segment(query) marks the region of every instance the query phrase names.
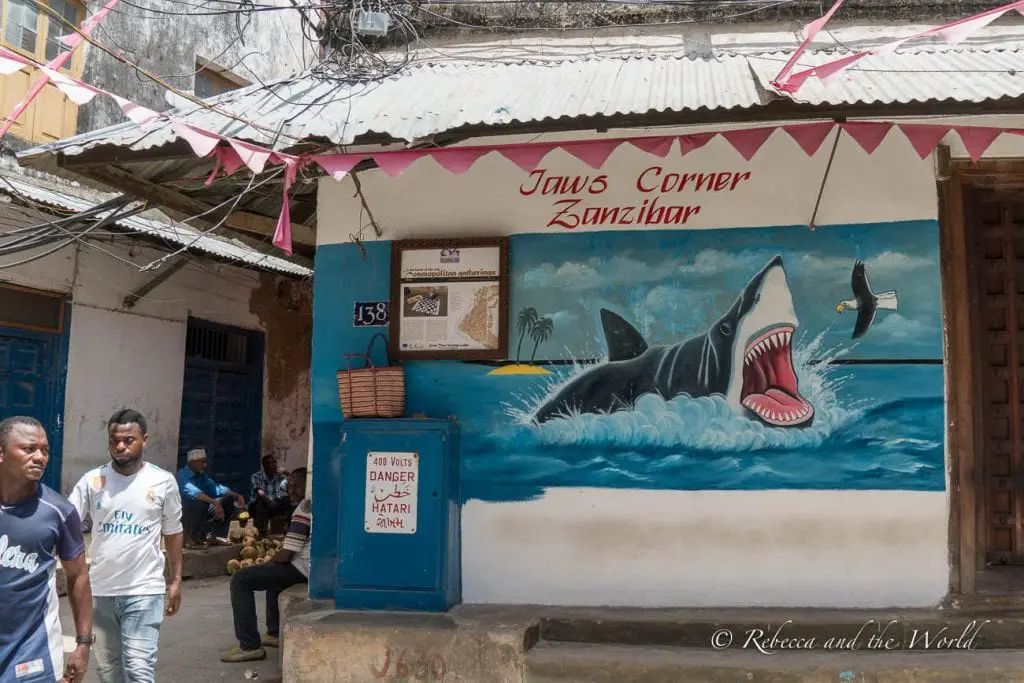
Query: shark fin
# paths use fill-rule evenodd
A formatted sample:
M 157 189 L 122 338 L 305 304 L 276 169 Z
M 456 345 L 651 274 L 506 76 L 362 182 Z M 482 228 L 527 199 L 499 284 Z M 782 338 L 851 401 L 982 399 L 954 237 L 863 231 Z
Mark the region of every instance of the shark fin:
M 609 361 L 617 361 L 628 360 L 639 356 L 647 350 L 648 344 L 639 331 L 618 315 L 606 309 L 600 309 L 601 319 L 608 351 Z

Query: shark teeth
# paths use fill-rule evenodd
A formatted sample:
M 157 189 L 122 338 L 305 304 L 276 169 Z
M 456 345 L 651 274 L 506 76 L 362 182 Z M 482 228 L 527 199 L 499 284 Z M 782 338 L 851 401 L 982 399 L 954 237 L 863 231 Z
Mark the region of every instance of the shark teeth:
M 766 352 L 790 346 L 793 332 L 791 328 L 782 328 L 767 333 L 749 347 L 746 352 L 744 361 L 745 365 L 749 365 Z
M 809 415 L 812 411 L 812 407 L 808 404 L 804 403 L 798 408 L 789 409 L 771 408 L 767 408 L 758 401 L 750 398 L 743 401 L 743 405 L 754 412 L 765 421 L 779 426 L 790 424 L 801 421 Z

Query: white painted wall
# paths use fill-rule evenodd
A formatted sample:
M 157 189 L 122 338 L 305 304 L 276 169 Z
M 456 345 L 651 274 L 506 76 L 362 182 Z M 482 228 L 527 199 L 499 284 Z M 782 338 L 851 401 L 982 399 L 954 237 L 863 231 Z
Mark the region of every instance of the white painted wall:
M 107 418 L 119 408 L 133 407 L 145 414 L 151 430 L 147 458 L 170 470 L 176 468 L 179 421 L 181 410 L 186 324 L 188 316 L 249 329 L 264 329 L 259 317 L 250 311 L 250 293 L 259 283 L 259 274 L 243 269 L 196 260 L 169 278 L 129 311 L 122 306 L 124 295 L 154 276 L 122 262 L 127 261 L 140 265 L 151 262 L 165 253 L 133 241 L 97 244 L 77 249 L 69 248 L 19 268 L 0 270 L 0 280 L 52 291 L 71 292 L 73 296 L 64 419 L 62 487 L 66 492 L 86 470 L 107 460 L 105 427 Z M 264 390 L 263 443 L 285 446 L 285 466 L 296 467 L 307 461 L 309 381 L 300 377 L 292 394 L 280 401 L 271 401 Z
M 470 603 L 532 603 L 592 605 L 697 606 L 753 605 L 870 607 L 935 605 L 948 589 L 948 493 L 942 492 L 858 491 L 633 491 L 598 489 L 550 489 L 540 500 L 506 503 L 468 502 L 463 509 L 463 598 Z M 686 227 L 697 229 L 790 225 L 805 226 L 809 222 L 830 149 L 830 139 L 809 159 L 784 132 L 777 132 L 748 163 L 721 137 L 681 159 L 676 149 L 663 160 L 624 144 L 597 172 L 561 151 L 553 152 L 541 165 L 562 175 L 609 176 L 609 189 L 590 204 L 639 204 L 646 196 L 634 188 L 635 178 L 646 168 L 658 164 L 679 172 L 749 171 L 752 177 L 734 192 L 686 194 L 682 203 L 701 203 L 701 210 Z M 419 160 L 396 179 L 374 171 L 360 176 L 365 196 L 384 232 L 382 239 L 551 232 L 552 197 L 524 196 L 518 190 L 529 175 L 493 152 L 460 176 L 446 172 L 429 159 Z M 821 204 L 817 225 L 866 223 L 938 218 L 934 160 L 918 158 L 903 135 L 894 129 L 871 157 L 844 135 Z M 349 181 L 321 181 L 318 236 L 321 244 L 342 243 L 359 230 L 360 208 Z M 989 149 L 988 157 L 1024 155 L 1024 138 L 1003 137 Z M 946 119 L 960 124 L 1024 126 L 1024 117 Z M 609 131 L 605 137 L 700 132 L 682 129 L 654 131 Z M 945 138 L 955 157 L 967 156 L 956 134 Z M 496 140 L 500 143 L 553 140 L 557 136 Z M 376 239 L 372 229 L 362 239 Z

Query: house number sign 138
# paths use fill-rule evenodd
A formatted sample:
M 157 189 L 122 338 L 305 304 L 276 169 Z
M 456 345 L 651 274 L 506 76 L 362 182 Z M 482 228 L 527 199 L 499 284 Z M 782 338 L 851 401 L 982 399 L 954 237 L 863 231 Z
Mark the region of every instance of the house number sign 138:
M 353 323 L 354 327 L 364 327 L 368 326 L 377 327 L 385 327 L 389 325 L 390 321 L 390 302 L 386 301 L 370 302 L 361 302 L 357 301 L 354 305 L 353 318 Z

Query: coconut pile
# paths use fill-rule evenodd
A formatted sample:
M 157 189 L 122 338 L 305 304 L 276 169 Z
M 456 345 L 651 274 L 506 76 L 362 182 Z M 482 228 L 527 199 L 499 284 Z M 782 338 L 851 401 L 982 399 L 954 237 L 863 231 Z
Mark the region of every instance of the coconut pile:
M 258 531 L 252 525 L 230 530 L 229 541 L 241 544 L 239 558 L 228 561 L 226 568 L 229 576 L 238 570 L 256 565 L 263 565 L 273 557 L 281 547 L 281 542 L 271 539 L 261 539 Z

